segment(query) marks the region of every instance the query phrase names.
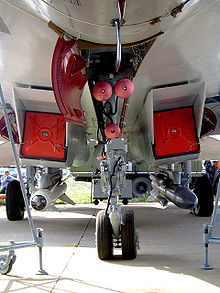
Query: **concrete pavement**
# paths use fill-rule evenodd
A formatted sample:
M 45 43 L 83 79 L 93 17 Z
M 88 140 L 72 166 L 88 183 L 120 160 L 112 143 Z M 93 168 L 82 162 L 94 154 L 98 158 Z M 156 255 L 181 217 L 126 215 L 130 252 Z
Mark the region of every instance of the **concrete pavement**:
M 29 248 L 16 250 L 17 259 L 10 273 L 6 276 L 0 275 L 0 292 L 16 292 L 20 293 L 27 292 L 49 292 L 58 293 L 81 292 L 120 292 L 173 293 L 191 292 L 206 293 L 220 293 L 220 245 L 210 245 L 209 252 L 209 262 L 215 269 L 211 271 L 204 271 L 199 268 L 203 263 L 203 252 L 202 237 L 203 223 L 210 223 L 210 218 L 201 218 L 191 215 L 186 211 L 178 208 L 171 204 L 165 210 L 155 203 L 148 203 L 144 204 L 129 204 L 125 209 L 133 209 L 135 213 L 136 226 L 140 231 L 141 247 L 135 260 L 128 261 L 122 259 L 120 249 L 117 253 L 113 261 L 102 261 L 98 259 L 95 244 L 95 216 L 99 210 L 106 206 L 102 204 L 98 206 L 90 205 L 80 205 L 72 206 L 59 204 L 58 208 L 63 212 L 47 212 L 43 213 L 33 212 L 35 226 L 44 229 L 43 265 L 48 274 L 47 276 L 36 275 L 38 268 L 38 248 Z M 27 220 L 19 222 L 9 222 L 5 215 L 5 207 L 0 207 L 0 220 L 1 242 L 7 242 L 12 239 L 16 241 L 24 241 L 31 240 L 31 237 Z M 215 234 L 220 237 L 220 210 L 218 213 Z

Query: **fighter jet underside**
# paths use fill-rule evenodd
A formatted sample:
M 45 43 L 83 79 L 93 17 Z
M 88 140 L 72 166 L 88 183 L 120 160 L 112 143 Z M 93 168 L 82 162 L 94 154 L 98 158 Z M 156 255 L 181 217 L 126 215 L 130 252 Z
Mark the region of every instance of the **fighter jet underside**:
M 168 0 L 133 1 L 125 0 L 104 1 L 66 0 L 32 0 L 26 1 L 0 0 L 0 81 L 13 128 L 13 133 L 22 165 L 28 166 L 28 179 L 32 193 L 30 200 L 32 207 L 38 210 L 45 210 L 53 206 L 58 198 L 71 203 L 65 194 L 66 184 L 63 180 L 60 168 L 75 168 L 86 163 L 92 155 L 98 177 L 96 181 L 96 189 L 103 197 L 108 199 L 106 210 L 98 214 L 96 227 L 98 255 L 102 259 L 112 258 L 114 246 L 122 246 L 122 256 L 127 259 L 136 257 L 137 238 L 134 222 L 134 214 L 128 210 L 122 214 L 119 199 L 124 194 L 132 195 L 132 183 L 127 174 L 127 164 L 147 164 L 156 168 L 154 173 L 150 175 L 151 193 L 164 207 L 170 200 L 180 208 L 193 209 L 201 216 L 209 216 L 213 208 L 205 209 L 201 206 L 200 195 L 189 190 L 190 173 L 189 162 L 193 160 L 218 159 L 220 142 L 215 137 L 220 134 L 219 78 L 220 74 L 219 47 L 220 49 L 219 26 L 220 2 L 215 0 Z M 0 165 L 13 165 L 13 157 L 8 149 L 9 145 L 3 117 L 0 121 L 2 139 Z M 36 188 L 34 180 L 37 167 L 47 167 L 47 172 L 41 176 L 40 185 Z M 184 164 L 183 174 L 173 169 L 173 163 Z M 23 215 L 10 213 L 9 219 L 16 220 Z M 212 205 L 212 193 L 205 204 Z

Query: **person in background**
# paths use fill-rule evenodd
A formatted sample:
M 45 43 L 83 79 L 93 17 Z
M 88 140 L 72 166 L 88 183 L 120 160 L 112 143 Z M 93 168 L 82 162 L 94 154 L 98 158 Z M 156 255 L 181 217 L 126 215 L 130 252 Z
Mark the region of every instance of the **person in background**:
M 1 187 L 0 194 L 2 194 L 6 193 L 6 188 L 9 182 L 15 180 L 15 178 L 11 176 L 10 177 L 9 171 L 5 171 L 4 174 L 4 176 L 2 176 L 1 181 Z

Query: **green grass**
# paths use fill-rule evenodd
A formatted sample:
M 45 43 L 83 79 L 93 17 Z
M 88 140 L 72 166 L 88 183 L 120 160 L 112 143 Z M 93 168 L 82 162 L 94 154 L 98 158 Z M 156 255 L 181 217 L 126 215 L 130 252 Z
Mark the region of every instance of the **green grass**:
M 67 185 L 67 189 L 66 194 L 76 203 L 86 204 L 91 202 L 91 183 L 87 182 L 77 182 L 73 180 L 75 179 L 70 178 L 66 181 Z
M 77 182 L 72 179 L 72 178 L 70 178 L 66 181 L 67 185 L 67 189 L 66 193 L 75 203 L 82 204 L 91 203 L 91 183 L 87 182 Z M 128 201 L 133 203 L 140 202 L 146 202 L 148 196 L 144 196 L 143 197 L 135 198 L 131 198 L 133 199 Z M 106 199 L 105 201 L 102 202 L 106 202 Z M 59 200 L 58 203 L 60 202 Z

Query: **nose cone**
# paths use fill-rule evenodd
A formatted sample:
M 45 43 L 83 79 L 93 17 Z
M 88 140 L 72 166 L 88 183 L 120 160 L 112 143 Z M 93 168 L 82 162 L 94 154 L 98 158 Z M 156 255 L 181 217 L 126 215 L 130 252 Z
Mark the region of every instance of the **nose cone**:
M 114 89 L 115 93 L 118 97 L 123 98 L 125 99 L 130 97 L 133 93 L 134 89 L 134 86 L 132 81 L 126 78 L 125 78 L 118 80 L 115 85 Z
M 112 93 L 112 87 L 109 82 L 105 81 L 98 81 L 93 88 L 92 93 L 95 99 L 102 102 L 107 100 L 111 97 Z

